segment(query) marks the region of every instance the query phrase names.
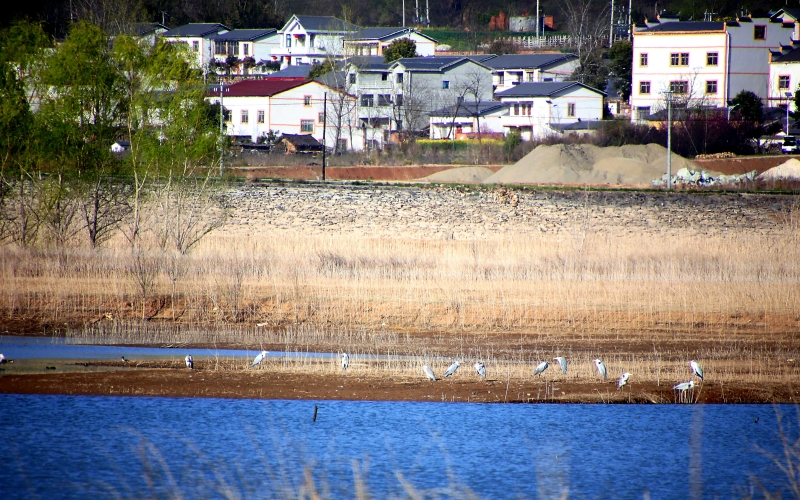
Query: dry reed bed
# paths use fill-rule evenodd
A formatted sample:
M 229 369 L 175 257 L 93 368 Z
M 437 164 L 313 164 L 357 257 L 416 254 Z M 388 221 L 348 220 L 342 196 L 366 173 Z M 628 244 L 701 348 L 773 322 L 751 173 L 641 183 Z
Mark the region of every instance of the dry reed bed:
M 61 262 L 55 253 L 0 247 L 0 275 L 4 284 L 0 293 L 0 309 L 5 317 L 33 317 L 52 324 L 84 320 L 141 318 L 206 325 L 263 323 L 276 328 L 299 324 L 398 331 L 545 331 L 552 328 L 584 337 L 596 333 L 670 329 L 703 335 L 739 327 L 763 333 L 797 331 L 800 324 L 800 249 L 795 228 L 785 226 L 767 234 L 741 231 L 721 236 L 631 234 L 622 238 L 593 233 L 471 241 L 418 240 L 321 236 L 239 237 L 233 240 L 209 236 L 187 255 L 176 255 L 153 247 L 134 253 L 122 243 L 97 252 L 72 248 Z

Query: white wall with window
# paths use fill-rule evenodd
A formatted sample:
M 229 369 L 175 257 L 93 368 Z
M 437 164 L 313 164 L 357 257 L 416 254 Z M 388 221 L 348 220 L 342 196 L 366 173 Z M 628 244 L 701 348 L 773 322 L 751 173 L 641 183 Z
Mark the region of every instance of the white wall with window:
M 796 94 L 800 89 L 800 49 L 795 49 L 780 55 L 772 54 L 770 60 L 769 91 L 769 100 L 770 106 L 777 107 L 783 107 L 789 104 L 791 110 L 797 110 L 793 101 Z M 791 93 L 793 97 L 788 97 L 786 93 Z
M 770 78 L 769 49 L 791 42 L 793 26 L 784 26 L 782 22 L 765 18 L 742 18 L 737 21 L 725 22 L 682 22 L 672 19 L 664 19 L 661 23 L 634 30 L 631 104 L 633 121 L 645 117 L 645 110 L 655 113 L 665 107 L 665 92 L 673 91 L 676 100 L 700 106 L 726 107 L 727 101 L 743 90 L 749 90 L 766 99 L 768 95 L 768 82 Z

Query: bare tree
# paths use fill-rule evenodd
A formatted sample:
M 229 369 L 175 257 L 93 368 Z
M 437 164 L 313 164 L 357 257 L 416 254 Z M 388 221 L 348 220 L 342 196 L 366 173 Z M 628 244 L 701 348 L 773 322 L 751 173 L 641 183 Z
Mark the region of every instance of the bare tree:
M 605 66 L 602 59 L 602 49 L 608 38 L 607 34 L 608 24 L 604 22 L 598 21 L 606 18 L 608 14 L 608 4 L 601 2 L 594 2 L 590 0 L 563 0 L 561 7 L 567 32 L 571 38 L 578 60 L 579 66 L 573 76 L 582 83 L 592 84 L 597 75 L 602 75 Z
M 459 78 L 456 84 L 460 94 L 464 98 L 470 97 L 472 100 L 465 102 L 465 106 L 473 115 L 476 121 L 476 128 L 478 131 L 478 141 L 482 142 L 482 135 L 480 123 L 480 116 L 481 112 L 480 107 L 484 97 L 491 89 L 492 82 L 491 73 L 476 68 L 472 68 L 463 76 Z

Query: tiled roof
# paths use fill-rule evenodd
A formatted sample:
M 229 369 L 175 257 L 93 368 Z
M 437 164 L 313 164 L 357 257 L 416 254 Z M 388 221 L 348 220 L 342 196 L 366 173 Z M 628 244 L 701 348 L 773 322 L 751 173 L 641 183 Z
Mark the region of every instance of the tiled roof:
M 570 54 L 511 54 L 509 55 L 502 55 L 486 60 L 483 64 L 493 69 L 535 68 L 540 68 L 554 63 L 577 59 L 577 56 Z
M 456 116 L 462 117 L 479 116 L 483 116 L 507 108 L 508 104 L 495 101 L 489 101 L 477 103 L 477 109 L 475 101 L 466 101 L 458 106 L 454 105 L 445 107 L 431 112 L 430 115 L 435 116 L 448 116 L 453 117 L 457 107 L 457 112 Z
M 779 56 L 773 56 L 772 61 L 773 62 L 787 63 L 791 63 L 800 62 L 800 49 L 791 50 L 784 54 Z
M 655 32 L 681 32 L 704 31 L 723 31 L 725 28 L 725 22 L 710 22 L 704 21 L 702 22 L 666 22 L 640 31 L 640 33 Z
M 468 57 L 462 56 L 435 56 L 431 57 L 402 58 L 393 62 L 393 64 L 402 64 L 406 69 L 414 71 L 420 71 L 441 72 L 447 67 L 466 61 L 474 62 L 477 64 L 483 64 Z
M 309 134 L 282 134 L 280 140 L 286 140 L 296 146 L 319 148 L 321 149 L 322 145 L 316 138 Z
M 311 65 L 293 65 L 281 70 L 270 74 L 267 78 L 307 78 L 310 71 L 312 67 Z
M 215 23 L 193 23 L 177 27 L 169 30 L 162 34 L 166 37 L 202 37 L 217 33 L 220 31 L 227 31 L 230 29 L 221 24 Z
M 354 40 L 381 40 L 395 35 L 416 34 L 434 41 L 434 39 L 412 28 L 402 27 L 368 27 L 366 28 L 360 28 L 354 36 Z
M 225 87 L 224 97 L 257 97 L 272 96 L 290 89 L 305 84 L 305 80 L 295 79 L 297 80 L 277 79 L 266 79 L 262 80 L 245 80 Z
M 353 56 L 348 61 L 362 71 L 388 71 L 389 64 L 384 63 L 384 56 Z
M 578 82 L 571 81 L 565 82 L 530 82 L 522 83 L 502 92 L 498 92 L 494 95 L 499 98 L 506 97 L 539 97 L 550 96 L 573 87 L 579 86 L 591 90 L 605 96 L 605 93 L 599 90 Z
M 133 28 L 134 33 L 138 36 L 142 36 L 147 35 L 156 31 L 160 29 L 166 31 L 167 31 L 167 27 L 159 23 L 134 23 Z
M 212 37 L 213 40 L 226 41 L 252 41 L 278 33 L 276 29 L 236 29 L 223 34 Z

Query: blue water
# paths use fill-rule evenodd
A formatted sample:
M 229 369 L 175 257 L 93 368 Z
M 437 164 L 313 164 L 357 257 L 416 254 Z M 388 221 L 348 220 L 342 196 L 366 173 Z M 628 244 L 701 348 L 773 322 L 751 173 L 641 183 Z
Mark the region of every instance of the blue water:
M 307 469 L 318 493 L 329 498 L 355 498 L 355 476 L 359 475 L 372 498 L 408 497 L 400 478 L 415 492 L 429 497 L 465 497 L 469 493 L 485 498 L 554 498 L 567 491 L 569 498 L 642 498 L 647 491 L 652 498 L 727 498 L 744 496 L 755 484 L 754 477 L 771 492 L 787 486 L 775 464 L 755 447 L 780 452 L 775 412 L 782 412 L 792 430 L 797 431 L 797 414 L 792 406 L 740 405 L 526 405 L 324 401 L 303 401 L 0 395 L 0 442 L 4 444 L 0 467 L 0 496 L 4 498 L 170 497 L 205 498 L 227 495 L 248 498 L 299 497 Z M 312 421 L 315 404 L 319 407 L 316 423 Z
M 104 345 L 67 344 L 63 338 L 0 336 L 0 351 L 9 359 L 30 359 L 34 358 L 51 359 L 119 359 L 122 355 L 131 360 L 140 358 L 177 356 L 182 358 L 189 353 L 196 358 L 217 356 L 224 357 L 254 357 L 261 351 L 249 350 L 177 348 L 143 347 L 135 347 Z M 270 357 L 294 356 L 335 357 L 336 353 L 318 353 L 286 352 L 269 352 Z

